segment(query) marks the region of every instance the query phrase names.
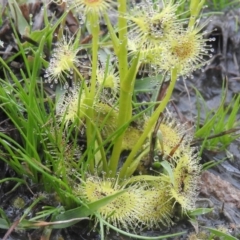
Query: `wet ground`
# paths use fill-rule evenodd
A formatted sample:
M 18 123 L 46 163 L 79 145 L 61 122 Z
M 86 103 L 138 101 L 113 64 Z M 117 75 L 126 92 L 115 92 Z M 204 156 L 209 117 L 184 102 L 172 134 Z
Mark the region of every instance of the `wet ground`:
M 233 96 L 240 93 L 240 13 L 240 9 L 237 10 L 231 10 L 223 14 L 212 18 L 212 20 L 207 29 L 211 36 L 217 37 L 214 43 L 214 54 L 213 59 L 210 64 L 201 71 L 196 72 L 193 79 L 189 79 L 185 81 L 186 87 L 182 79 L 178 81 L 173 97 L 173 101 L 178 111 L 179 117 L 184 121 L 188 121 L 190 126 L 193 123 L 197 114 L 196 105 L 196 95 L 193 86 L 199 90 L 203 96 L 209 108 L 216 109 L 221 101 L 222 87 L 223 81 L 228 80 L 228 92 L 226 100 L 226 106 L 230 102 Z M 198 204 L 199 207 L 208 207 L 213 208 L 213 212 L 198 217 L 198 225 L 192 225 L 185 219 L 181 220 L 173 227 L 164 231 L 147 231 L 142 235 L 156 236 L 183 231 L 187 231 L 187 234 L 174 239 L 187 239 L 188 234 L 197 231 L 203 231 L 201 227 L 205 226 L 217 228 L 222 227 L 226 228 L 227 232 L 240 239 L 240 142 L 236 140 L 229 146 L 228 150 L 232 155 L 232 157 L 208 171 L 203 172 L 200 187 L 200 192 Z M 60 231 L 55 231 L 52 238 L 53 240 L 68 239 L 74 240 L 85 239 L 89 240 L 100 239 L 97 233 L 89 233 L 88 222 L 84 221 L 68 229 Z M 22 198 L 26 204 L 32 199 L 27 197 L 27 189 L 20 187 L 17 192 L 4 196 L 3 205 L 8 214 L 11 219 L 16 220 L 23 212 L 24 208 L 19 208 L 13 207 L 13 202 Z M 12 234 L 10 239 L 14 240 L 27 239 L 37 240 L 41 234 L 41 229 L 39 230 L 29 231 L 29 233 L 18 231 Z M 212 160 L 219 160 L 226 157 L 226 152 L 212 152 L 208 151 L 203 154 L 202 163 Z M 111 233 L 105 239 L 120 240 L 131 239 Z M 3 194 L 13 187 L 6 183 L 0 187 L 0 194 Z M 3 172 L 12 172 L 6 165 L 0 162 L 2 173 L 0 173 L 0 179 L 4 176 Z M 4 237 L 5 231 L 0 230 L 0 237 Z M 173 108 L 171 104 L 170 108 Z

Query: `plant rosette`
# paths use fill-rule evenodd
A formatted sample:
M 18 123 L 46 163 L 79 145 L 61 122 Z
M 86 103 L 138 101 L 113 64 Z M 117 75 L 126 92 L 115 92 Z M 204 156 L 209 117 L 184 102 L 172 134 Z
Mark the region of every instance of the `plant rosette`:
M 96 176 L 91 176 L 89 175 L 84 182 L 75 189 L 75 193 L 80 196 L 81 199 L 87 203 L 91 203 L 98 200 L 116 193 L 121 190 L 125 189 L 126 191 L 121 195 L 117 197 L 109 203 L 102 207 L 98 209 L 98 211 L 102 218 L 109 222 L 114 226 L 119 228 L 123 228 L 127 231 L 131 230 L 135 230 L 141 220 L 140 217 L 145 215 L 147 213 L 146 208 L 146 202 L 144 197 L 145 193 L 146 184 L 134 183 L 122 186 L 118 184 L 118 179 L 114 178 L 107 178 L 107 179 Z
M 156 134 L 157 140 L 155 150 L 161 157 L 161 158 L 166 159 L 170 158 L 175 154 L 173 153 L 177 152 L 180 154 L 180 152 L 187 149 L 190 150 L 190 144 L 193 138 L 190 131 L 188 130 L 184 124 L 180 124 L 172 115 L 173 114 L 165 112 L 160 121 L 162 121 L 161 122 L 157 131 L 157 136 Z M 151 135 L 154 128 L 153 128 L 148 138 L 151 139 Z M 144 125 L 146 125 L 148 121 L 147 119 Z
M 71 81 L 73 77 L 73 71 L 80 63 L 80 57 L 78 54 L 81 48 L 79 47 L 75 47 L 73 40 L 73 36 L 70 40 L 66 39 L 68 38 L 64 36 L 61 40 L 56 43 L 56 47 L 53 50 L 49 64 L 48 68 L 45 70 L 45 74 L 44 76 L 46 80 L 47 83 L 51 84 L 52 87 L 54 82 L 54 84 L 60 83 L 66 90 L 69 86 L 67 79 Z
M 75 87 L 67 89 L 60 97 L 57 103 L 56 108 L 56 113 L 58 117 L 59 122 L 63 122 L 66 126 L 78 120 L 80 121 L 80 126 L 85 126 L 86 118 L 89 118 L 86 110 L 90 107 L 86 104 L 87 98 L 84 89 L 79 86 L 75 86 Z M 91 121 L 100 131 L 104 140 L 112 134 L 113 134 L 116 129 L 116 123 L 118 114 L 118 110 L 112 106 L 106 103 L 100 102 L 97 95 L 92 108 L 94 114 Z
M 160 228 L 160 230 L 163 226 L 168 227 L 172 225 L 173 224 L 172 219 L 174 208 L 173 209 L 174 201 L 169 194 L 168 189 L 168 183 L 157 181 L 153 184 L 149 183 L 149 189 L 144 190 L 144 195 L 143 202 L 144 200 L 146 205 L 144 214 L 140 215 L 140 219 L 141 223 L 149 229 Z
M 129 38 L 137 44 L 140 51 L 143 49 L 148 49 L 150 50 L 157 47 L 161 44 L 165 44 L 167 41 L 169 36 L 178 32 L 180 27 L 178 23 L 177 16 L 176 12 L 179 5 L 174 3 L 173 1 L 169 1 L 166 5 L 161 8 L 160 5 L 152 3 L 151 1 L 143 1 L 137 5 L 133 8 L 132 8 L 130 12 L 126 17 L 129 21 Z
M 84 89 L 78 85 L 68 89 L 63 93 L 60 96 L 56 105 L 56 114 L 58 118 L 59 122 L 65 123 L 63 124 L 66 125 L 66 126 L 74 122 L 78 119 L 82 125 L 87 114 L 87 110 L 88 106 L 85 103 L 87 99 L 85 93 L 84 94 Z
M 184 213 L 189 210 L 193 210 L 197 207 L 195 205 L 199 192 L 199 185 L 201 169 L 201 165 L 199 163 L 200 159 L 198 155 L 198 151 L 194 148 L 190 148 L 189 150 L 175 153 L 172 159 L 173 163 L 171 164 L 172 168 L 172 176 L 166 175 L 161 175 L 162 181 L 171 183 L 168 185 L 170 198 L 174 199 L 174 203 L 179 203 Z
M 181 1 L 174 5 L 174 1 L 170 1 L 166 2 L 162 1 L 162 7 L 160 3 L 154 3 L 151 1 L 143 1 L 135 5 L 125 17 L 128 21 L 129 32 L 128 33 L 128 45 L 129 55 L 132 56 L 139 52 L 140 58 L 139 64 L 147 65 L 142 68 L 142 71 L 146 72 L 146 67 L 149 68 L 148 74 L 155 75 L 163 71 L 159 63 L 160 62 L 164 61 L 165 56 L 162 54 L 163 50 L 169 48 L 169 40 L 173 36 L 177 35 L 182 28 L 182 25 L 178 19 L 177 10 L 181 2 Z
M 207 64 L 206 57 L 211 58 L 212 56 L 211 52 L 213 51 L 211 45 L 207 45 L 205 41 L 213 41 L 216 39 L 204 39 L 203 35 L 201 32 L 202 28 L 195 27 L 197 28 L 193 28 L 179 31 L 177 34 L 171 36 L 168 42 L 168 47 L 163 49 L 160 53 L 162 57 L 160 58 L 159 67 L 166 71 L 170 71 L 173 68 L 177 68 L 178 74 L 180 76 L 191 76 L 190 74 L 197 69 L 198 69 Z

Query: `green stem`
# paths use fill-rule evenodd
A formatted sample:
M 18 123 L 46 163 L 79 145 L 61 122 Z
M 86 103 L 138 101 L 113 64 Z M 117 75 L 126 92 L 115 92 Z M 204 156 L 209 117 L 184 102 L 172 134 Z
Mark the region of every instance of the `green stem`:
M 118 55 L 119 51 L 119 40 L 115 32 L 115 30 L 112 25 L 107 13 L 106 13 L 102 16 L 104 16 L 105 23 L 107 24 L 109 34 L 111 38 L 113 47 L 114 49 L 115 54 Z M 107 47 L 109 43 L 104 43 L 101 45 L 102 47 L 106 44 Z
M 175 68 L 171 70 L 171 81 L 167 91 L 166 95 L 153 114 L 148 121 L 147 125 L 145 128 L 143 133 L 132 150 L 122 167 L 119 175 L 120 179 L 126 177 L 128 177 L 128 168 L 131 164 L 133 162 L 134 158 L 137 153 L 141 148 L 146 138 L 148 137 L 152 130 L 159 116 L 164 110 L 168 103 L 171 97 L 177 78 L 177 69 Z
M 190 3 L 190 16 L 191 14 L 189 21 L 188 28 L 193 28 L 196 22 L 196 20 L 202 8 L 204 3 L 205 3 L 205 0 L 201 0 L 199 3 L 199 0 L 191 0 Z
M 81 80 L 81 84 L 83 84 L 83 86 L 84 92 L 87 98 L 90 98 L 90 95 L 88 86 L 86 84 L 85 80 L 79 71 L 76 66 L 73 66 L 74 72 L 74 74 L 78 74 L 77 75 L 80 79 Z M 78 82 L 76 81 L 78 80 L 74 79 L 75 82 Z
M 126 13 L 127 9 L 127 7 L 126 0 L 118 0 L 119 9 L 118 7 L 119 15 L 118 19 L 119 37 L 119 50 L 118 55 L 119 65 L 119 69 L 120 79 L 124 79 L 128 69 L 127 52 L 127 19 L 121 16 L 122 14 Z
M 118 44 L 119 50 L 117 55 L 119 63 L 120 86 L 119 109 L 119 113 L 117 127 L 119 129 L 131 119 L 132 89 L 130 85 L 131 81 L 127 82 L 126 76 L 128 71 L 127 48 L 127 19 L 121 16 L 123 14 L 127 12 L 127 7 L 126 0 L 118 0 L 119 9 L 118 7 L 119 15 L 118 19 L 119 37 L 119 46 Z M 110 177 L 114 177 L 116 174 L 118 163 L 120 157 L 122 141 L 124 134 L 124 130 L 117 138 L 115 143 L 113 149 L 112 155 L 109 164 L 109 173 Z
M 97 14 L 93 14 L 89 13 L 88 17 L 90 24 L 91 31 L 92 37 L 92 64 L 91 79 L 91 83 L 89 95 L 85 103 L 88 106 L 87 111 L 86 125 L 87 143 L 87 147 L 89 152 L 88 157 L 89 169 L 93 174 L 94 170 L 94 149 L 93 149 L 95 145 L 94 142 L 94 138 L 95 134 L 94 133 L 94 129 L 91 121 L 93 121 L 94 117 L 94 111 L 93 106 L 95 97 L 96 87 L 96 76 L 98 64 L 98 41 L 100 28 L 99 27 L 99 20 Z
M 118 136 L 114 145 L 113 151 L 110 159 L 109 166 L 109 171 L 110 177 L 112 177 L 116 176 L 117 166 L 118 168 L 118 163 L 121 151 L 122 142 L 124 134 L 125 131 L 121 131 L 123 132 Z M 123 126 L 123 124 L 127 122 L 128 119 L 127 118 L 128 115 L 124 113 L 123 114 L 124 110 L 127 114 L 129 112 L 129 93 L 124 91 L 121 91 L 120 97 L 119 108 L 118 127 L 118 129 Z M 131 105 L 131 100 L 130 103 Z
M 92 67 L 91 78 L 90 97 L 93 104 L 95 96 L 96 88 L 96 77 L 98 65 L 98 49 L 99 41 L 98 43 L 100 29 L 98 16 L 96 14 L 92 14 L 89 16 L 91 29 L 92 37 Z
M 139 53 L 133 61 L 130 68 L 127 73 L 120 86 L 120 95 L 119 108 L 118 125 L 118 129 L 123 128 L 123 122 L 125 126 L 126 125 L 132 120 L 132 94 L 134 90 L 134 85 L 138 69 L 139 57 Z M 124 135 L 125 131 L 122 131 L 119 136 L 118 136 L 114 145 L 113 152 L 110 161 L 109 166 L 110 171 L 111 169 L 111 177 L 115 176 L 117 169 L 119 158 L 121 151 L 122 140 Z

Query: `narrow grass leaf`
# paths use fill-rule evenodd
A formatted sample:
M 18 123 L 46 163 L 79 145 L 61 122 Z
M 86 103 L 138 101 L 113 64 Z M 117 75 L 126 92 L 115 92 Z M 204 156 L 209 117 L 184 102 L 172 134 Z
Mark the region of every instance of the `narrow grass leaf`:
M 192 211 L 189 211 L 188 214 L 190 216 L 197 216 L 209 213 L 213 211 L 213 208 L 198 208 Z
M 238 240 L 238 239 L 234 237 L 219 230 L 213 228 L 207 227 L 203 227 L 203 228 L 208 230 L 216 236 L 223 237 L 224 237 L 224 240 Z
M 10 225 L 5 219 L 1 218 L 0 219 L 0 229 L 9 229 Z
M 167 172 L 169 177 L 170 177 L 171 183 L 174 183 L 174 177 L 173 173 L 172 168 L 169 163 L 170 162 L 164 161 L 160 162 L 160 163 L 162 166 Z
M 57 215 L 54 220 L 54 221 L 58 221 L 67 220 L 75 218 L 80 218 L 87 217 L 94 214 L 95 211 L 104 206 L 115 199 L 115 198 L 119 196 L 125 192 L 125 190 L 122 190 L 112 195 L 106 197 L 94 202 L 87 205 L 83 205 L 80 207 L 73 209 L 67 211 L 62 214 Z M 65 228 L 73 225 L 80 221 L 78 220 L 68 223 L 60 224 L 53 226 L 53 228 Z
M 117 232 L 129 237 L 137 239 L 150 240 L 167 239 L 173 237 L 179 236 L 184 234 L 187 232 L 181 232 L 173 234 L 170 234 L 162 236 L 153 237 L 147 236 L 143 236 L 132 234 L 128 232 L 126 232 L 115 227 L 104 220 L 102 218 L 102 222 L 110 228 Z
M 27 31 L 28 33 L 30 29 L 30 27 L 28 23 L 24 17 L 19 7 L 18 3 L 14 0 L 9 0 L 9 2 L 8 4 L 10 8 L 11 14 L 12 17 L 13 15 L 14 21 L 17 25 L 18 31 L 19 31 L 21 35 L 26 35 Z

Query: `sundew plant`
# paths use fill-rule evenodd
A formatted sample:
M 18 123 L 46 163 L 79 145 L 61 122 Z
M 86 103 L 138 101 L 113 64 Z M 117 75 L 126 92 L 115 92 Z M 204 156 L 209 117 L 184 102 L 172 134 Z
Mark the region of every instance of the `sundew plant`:
M 87 217 L 93 219 L 95 230 L 99 230 L 103 240 L 105 231 L 112 229 L 137 238 L 137 234 L 145 229 L 160 229 L 174 225 L 173 216 L 178 208 L 181 215 L 188 215 L 196 209 L 200 171 L 198 148 L 191 147 L 192 133 L 174 117 L 166 108 L 171 97 L 176 81 L 181 77 L 186 78 L 192 76 L 193 71 L 204 66 L 211 57 L 211 46 L 204 37 L 203 26 L 199 25 L 199 17 L 204 1 L 189 0 L 189 19 L 182 19 L 177 10 L 186 1 L 163 0 L 159 1 L 143 0 L 139 2 L 122 0 L 81 0 L 47 1 L 40 6 L 38 17 L 42 16 L 42 24 L 36 28 L 36 19 L 32 14 L 27 17 L 22 15 L 23 9 L 13 0 L 7 4 L 5 19 L 10 26 L 15 43 L 12 54 L 0 57 L 1 67 L 0 107 L 4 122 L 14 130 L 0 132 L 1 160 L 7 163 L 16 173 L 13 177 L 0 180 L 14 182 L 16 188 L 23 184 L 34 193 L 38 194 L 29 210 L 39 201 L 48 199 L 50 193 L 59 206 L 41 212 L 29 219 L 26 214 L 19 220 L 18 228 L 36 228 L 42 224 L 49 225 L 50 229 L 67 227 Z M 136 97 L 135 86 L 145 79 L 157 78 L 161 79 L 165 79 L 158 82 L 153 92 L 161 92 L 163 83 L 169 86 L 158 101 L 142 103 L 135 101 Z M 20 59 L 21 65 L 17 68 L 12 68 L 11 63 Z M 2 219 L 3 224 L 7 229 L 11 223 Z M 2 40 L 1 49 L 7 42 L 7 38 Z

